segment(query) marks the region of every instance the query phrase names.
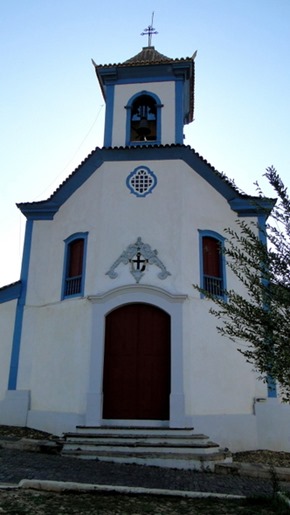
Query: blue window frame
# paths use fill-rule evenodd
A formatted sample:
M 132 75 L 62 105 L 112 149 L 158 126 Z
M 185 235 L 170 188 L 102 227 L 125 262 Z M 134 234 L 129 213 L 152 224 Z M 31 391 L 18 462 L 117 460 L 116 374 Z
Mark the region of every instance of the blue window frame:
M 204 290 L 213 295 L 226 298 L 224 292 L 226 289 L 226 267 L 225 258 L 222 250 L 224 245 L 225 238 L 214 231 L 206 230 L 199 230 L 200 240 L 200 285 Z
M 126 137 L 126 145 L 140 145 L 161 144 L 161 109 L 162 105 L 157 95 L 146 91 L 142 91 L 131 98 L 126 106 L 127 112 Z
M 86 259 L 87 237 L 88 233 L 75 233 L 65 240 L 64 241 L 65 245 L 64 266 L 62 294 L 62 299 L 75 296 L 82 296 L 84 292 L 85 272 Z

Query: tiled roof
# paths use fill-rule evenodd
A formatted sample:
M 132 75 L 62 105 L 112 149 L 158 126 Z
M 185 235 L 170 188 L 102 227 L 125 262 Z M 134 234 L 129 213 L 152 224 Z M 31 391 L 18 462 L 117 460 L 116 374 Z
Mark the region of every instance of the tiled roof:
M 192 57 L 180 58 L 170 58 L 160 53 L 156 50 L 154 46 L 149 47 L 143 47 L 141 52 L 130 58 L 121 63 L 114 63 L 102 65 L 97 65 L 93 59 L 92 61 L 96 69 L 97 68 L 106 68 L 114 66 L 121 67 L 125 67 L 130 66 L 155 64 L 172 63 L 179 63 L 191 61 L 194 61 L 197 52 L 194 53 Z
M 172 59 L 166 56 L 165 56 L 157 51 L 154 46 L 149 46 L 151 47 L 143 47 L 141 52 L 140 52 L 131 58 L 125 61 L 124 64 L 131 64 L 129 63 L 135 64 L 139 63 L 141 64 L 146 63 L 159 62 L 158 63 L 166 61 L 166 62 L 171 61 L 172 61 Z
M 241 192 L 231 180 L 229 180 L 225 174 L 218 171 L 205 159 L 193 149 L 189 146 L 178 144 L 168 144 L 164 145 L 113 147 L 96 148 L 87 157 L 67 178 L 54 192 L 47 200 L 21 203 L 17 204 L 18 208 L 22 211 L 25 216 L 30 216 L 35 219 L 38 211 L 45 217 L 52 219 L 54 215 L 67 198 L 90 177 L 103 162 L 114 160 L 158 159 L 181 159 L 186 162 L 228 200 L 229 203 L 234 202 L 246 201 L 250 202 L 250 209 L 257 207 L 260 203 L 264 211 L 271 209 L 272 199 L 256 197 L 247 195 Z
M 225 174 L 220 172 L 216 169 L 204 158 L 201 155 L 188 145 L 178 144 L 151 144 L 147 146 L 146 145 L 142 146 L 136 145 L 113 147 L 96 147 L 77 167 L 56 189 L 50 196 L 48 199 L 38 201 L 19 203 L 16 205 L 21 208 L 22 205 L 36 205 L 45 203 L 48 201 L 53 199 L 56 194 L 75 174 L 79 173 L 80 170 L 92 156 L 95 152 L 112 151 L 123 151 L 127 150 L 143 151 L 147 148 L 148 149 L 181 148 L 186 149 L 194 154 L 205 164 L 209 167 L 213 173 L 219 177 L 226 183 L 234 189 L 236 193 L 240 194 L 238 189 L 231 180 L 227 178 Z
M 19 281 L 16 281 L 7 285 L 5 285 L 1 287 L 0 286 L 0 291 L 2 291 L 6 290 L 15 286 L 19 286 L 21 283 L 21 281 L 17 280 Z
M 0 304 L 3 303 L 18 299 L 20 297 L 21 293 L 22 284 L 21 280 L 9 284 L 2 287 L 0 287 Z

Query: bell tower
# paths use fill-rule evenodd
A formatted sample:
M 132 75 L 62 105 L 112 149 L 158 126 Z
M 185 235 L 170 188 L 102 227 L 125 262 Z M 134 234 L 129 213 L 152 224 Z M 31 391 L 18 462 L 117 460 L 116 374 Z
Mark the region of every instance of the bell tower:
M 140 53 L 122 63 L 105 65 L 98 65 L 93 61 L 96 73 L 106 104 L 106 109 L 104 143 L 105 147 L 143 146 L 173 144 L 183 144 L 183 126 L 193 121 L 194 103 L 194 60 L 197 52 L 190 58 L 172 59 L 161 54 L 152 46 L 147 46 L 142 49 Z

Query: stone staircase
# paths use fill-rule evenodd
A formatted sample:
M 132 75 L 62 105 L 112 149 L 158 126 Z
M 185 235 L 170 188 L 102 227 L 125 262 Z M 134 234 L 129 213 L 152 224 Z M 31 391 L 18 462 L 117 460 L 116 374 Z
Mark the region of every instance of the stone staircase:
M 62 452 L 63 456 L 86 459 L 135 464 L 182 469 L 209 470 L 213 471 L 217 463 L 232 463 L 231 453 L 226 449 L 221 449 L 218 444 L 211 442 L 208 437 L 202 434 L 195 434 L 193 429 L 134 427 L 78 427 L 76 433 L 65 433 Z

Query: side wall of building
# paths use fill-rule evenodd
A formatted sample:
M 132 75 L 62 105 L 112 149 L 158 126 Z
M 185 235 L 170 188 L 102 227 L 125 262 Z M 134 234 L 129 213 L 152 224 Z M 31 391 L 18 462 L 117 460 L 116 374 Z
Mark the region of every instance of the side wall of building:
M 12 347 L 13 336 L 15 319 L 16 308 L 17 304 L 17 300 L 11 300 L 7 302 L 0 303 L 0 330 L 1 334 L 0 345 L 1 354 L 0 359 L 0 402 L 4 399 L 8 386 L 8 382 L 10 366 Z M 1 422 L 1 408 L 0 410 L 0 424 Z

